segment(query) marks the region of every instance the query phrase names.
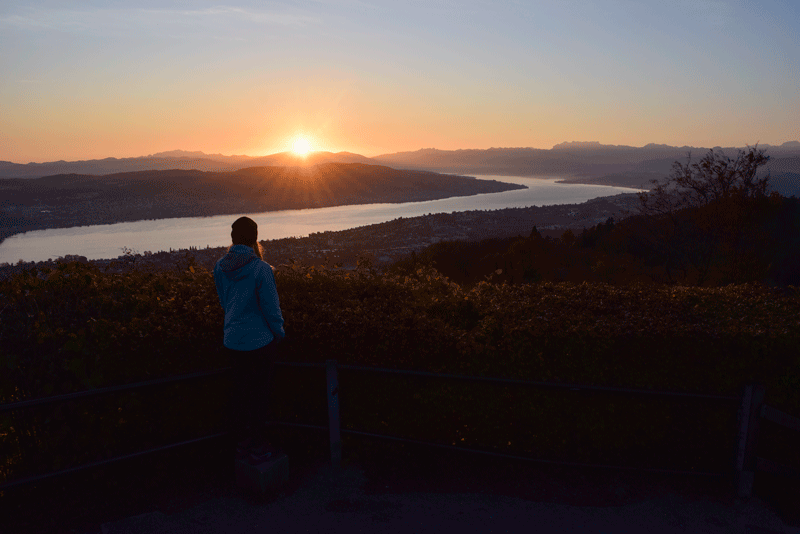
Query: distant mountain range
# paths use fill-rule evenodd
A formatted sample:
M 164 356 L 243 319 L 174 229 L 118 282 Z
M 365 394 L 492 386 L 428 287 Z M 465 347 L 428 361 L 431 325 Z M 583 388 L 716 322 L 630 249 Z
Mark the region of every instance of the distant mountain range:
M 585 183 L 647 188 L 650 180 L 664 178 L 670 173 L 673 161 L 686 161 L 687 153 L 691 152 L 693 159 L 699 159 L 708 152 L 708 147 L 672 146 L 652 143 L 639 147 L 573 141 L 557 144 L 551 149 L 519 148 L 500 148 L 453 150 L 424 149 L 368 157 L 348 152 L 314 152 L 304 157 L 285 152 L 260 157 L 214 154 L 177 150 L 133 158 L 108 158 L 97 160 L 19 164 L 0 161 L 0 178 L 35 178 L 59 174 L 103 175 L 125 172 L 160 170 L 192 170 L 224 172 L 259 166 L 304 167 L 328 163 L 357 163 L 386 166 L 397 169 L 423 170 L 447 173 L 493 175 L 562 177 L 566 182 Z M 760 145 L 772 159 L 766 168 L 772 174 L 775 187 L 781 186 L 787 179 L 795 181 L 800 171 L 800 141 L 790 141 L 777 146 Z M 712 147 L 734 157 L 738 147 Z
M 493 148 L 482 150 L 459 150 L 449 151 L 430 149 L 381 155 L 371 158 L 393 168 L 421 169 L 448 173 L 523 176 L 558 176 L 563 182 L 649 189 L 651 180 L 661 180 L 670 175 L 674 161 L 686 162 L 689 153 L 696 162 L 710 150 L 706 147 L 674 146 L 653 144 L 637 147 L 617 145 L 605 145 L 595 142 L 567 142 L 556 145 L 551 150 L 528 148 Z M 759 145 L 772 158 L 762 171 L 770 172 L 770 188 L 786 196 L 800 196 L 800 142 L 792 141 L 777 146 Z M 711 147 L 716 151 L 735 158 L 738 147 Z
M 686 161 L 687 154 L 691 153 L 693 158 L 700 159 L 710 148 L 685 146 L 679 147 L 651 144 L 640 147 L 613 145 L 604 145 L 594 142 L 566 142 L 554 146 L 551 150 L 528 148 L 493 148 L 481 150 L 472 149 L 449 151 L 430 149 L 381 155 L 371 158 L 393 168 L 414 168 L 444 172 L 530 176 L 559 176 L 582 182 L 610 175 L 617 175 L 625 182 L 616 185 L 639 186 L 629 181 L 641 177 L 646 182 L 654 176 L 665 176 L 670 173 L 674 161 Z M 778 146 L 760 145 L 773 160 L 769 163 L 769 168 L 800 171 L 793 161 L 781 161 L 787 158 L 800 157 L 800 141 L 791 141 Z M 730 156 L 735 156 L 738 149 L 734 147 L 713 147 L 715 151 L 721 151 Z
M 128 172 L 163 170 L 192 170 L 222 172 L 230 172 L 250 167 L 271 166 L 292 167 L 297 166 L 306 167 L 326 163 L 359 163 L 376 164 L 376 162 L 366 157 L 345 152 L 334 153 L 328 152 L 315 152 L 303 158 L 288 152 L 279 153 L 261 157 L 253 157 L 240 155 L 228 156 L 176 150 L 146 156 L 130 158 L 106 158 L 97 160 L 67 161 L 22 164 L 0 161 L 0 178 L 36 178 L 61 174 L 104 175 Z

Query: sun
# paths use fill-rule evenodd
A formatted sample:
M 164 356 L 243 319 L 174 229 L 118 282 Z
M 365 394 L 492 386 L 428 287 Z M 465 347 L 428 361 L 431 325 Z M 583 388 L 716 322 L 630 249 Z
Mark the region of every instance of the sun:
M 306 156 L 311 150 L 311 144 L 307 137 L 300 136 L 295 139 L 292 144 L 292 151 L 298 156 Z

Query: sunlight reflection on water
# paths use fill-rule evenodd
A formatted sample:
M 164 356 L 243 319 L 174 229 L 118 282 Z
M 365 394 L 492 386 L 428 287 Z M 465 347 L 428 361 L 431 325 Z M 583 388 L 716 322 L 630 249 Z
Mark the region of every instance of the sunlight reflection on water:
M 334 231 L 427 214 L 579 203 L 598 197 L 638 191 L 619 187 L 555 183 L 559 178 L 540 178 L 482 175 L 476 177 L 526 185 L 527 189 L 422 202 L 391 204 L 373 204 L 202 217 L 174 218 L 34 231 L 12 236 L 0 244 L 0 262 L 14 263 L 20 259 L 27 261 L 41 261 L 71 254 L 81 255 L 91 259 L 116 258 L 122 254 L 122 247 L 127 247 L 138 252 L 225 246 L 230 244 L 230 225 L 239 216 L 246 215 L 254 219 L 260 226 L 259 238 L 263 240 L 306 236 L 313 232 Z

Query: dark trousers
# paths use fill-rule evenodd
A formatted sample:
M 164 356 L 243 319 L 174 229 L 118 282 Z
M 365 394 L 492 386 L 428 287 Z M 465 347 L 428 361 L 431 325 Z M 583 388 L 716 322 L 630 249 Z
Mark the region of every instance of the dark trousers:
M 272 385 L 273 363 L 275 359 L 277 342 L 274 341 L 264 347 L 250 351 L 242 351 L 227 349 L 233 369 L 231 395 L 229 399 L 229 430 L 236 443 L 250 437 L 258 438 L 263 435 L 264 422 L 271 419 L 272 414 L 268 400 Z

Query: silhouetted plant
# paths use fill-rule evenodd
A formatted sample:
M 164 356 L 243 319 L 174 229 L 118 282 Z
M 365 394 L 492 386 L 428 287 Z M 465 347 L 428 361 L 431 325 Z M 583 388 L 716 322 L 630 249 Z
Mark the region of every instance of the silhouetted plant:
M 691 153 L 688 154 L 687 163 L 674 162 L 672 174 L 663 182 L 650 180 L 654 187 L 650 191 L 639 193 L 641 211 L 647 214 L 672 214 L 683 208 L 699 207 L 734 197 L 741 197 L 754 199 L 764 197 L 768 184 L 770 174 L 757 178 L 758 168 L 766 164 L 771 157 L 765 155 L 763 149 L 759 150 L 755 147 L 748 147 L 747 151 L 739 150 L 736 159 L 732 159 L 711 149 L 699 162 L 691 163 Z
M 686 164 L 675 161 L 671 175 L 664 181 L 652 180 L 653 189 L 639 194 L 642 231 L 639 236 L 663 263 L 669 281 L 703 285 L 715 277 L 717 283 L 742 281 L 759 269 L 748 255 L 747 247 L 765 236 L 752 236 L 753 228 L 750 220 L 763 205 L 770 174 L 758 177 L 758 169 L 770 160 L 758 146 L 739 151 L 736 158 L 732 159 L 712 149 L 698 162 L 692 163 L 690 152 Z

